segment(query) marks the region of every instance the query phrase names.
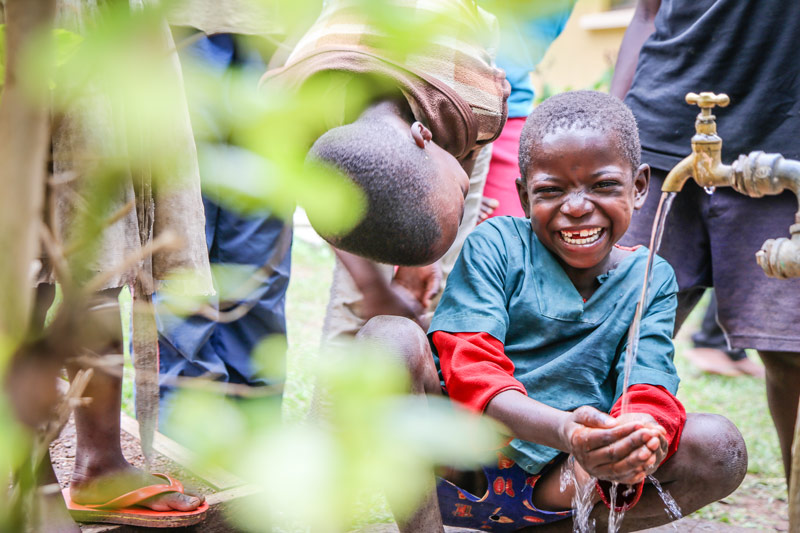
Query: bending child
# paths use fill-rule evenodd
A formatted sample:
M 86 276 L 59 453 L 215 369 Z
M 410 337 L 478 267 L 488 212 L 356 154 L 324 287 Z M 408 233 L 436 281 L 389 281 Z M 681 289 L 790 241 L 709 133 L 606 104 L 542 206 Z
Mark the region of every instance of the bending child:
M 325 94 L 332 113 L 309 152 L 309 159 L 334 167 L 362 190 L 367 204 L 361 220 L 348 234 L 321 234 L 337 251 L 331 303 L 324 328 L 324 338 L 355 334 L 368 318 L 384 313 L 417 318 L 439 290 L 440 270 L 432 264 L 445 254 L 456 239 L 462 219 L 475 218 L 482 185 L 478 154 L 500 134 L 507 115 L 506 102 L 510 89 L 504 72 L 493 65 L 492 54 L 497 45 L 497 22 L 494 16 L 477 6 L 474 0 L 382 1 L 381 10 L 400 20 L 417 21 L 420 26 L 431 20 L 442 19 L 434 31 L 421 32 L 414 51 L 398 53 L 398 39 L 366 9 L 349 0 L 325 1 L 320 16 L 302 37 L 282 67 L 268 71 L 263 78 L 266 86 L 279 86 L 302 92 L 307 87 L 334 87 Z M 365 92 L 369 95 L 365 110 L 352 102 Z M 477 164 L 470 201 L 464 201 L 471 188 L 470 176 Z M 348 97 L 333 97 L 343 91 Z
M 513 439 L 498 455 L 498 463 L 484 467 L 485 481 L 470 485 L 460 479 L 438 480 L 438 503 L 433 498 L 400 528 L 409 531 L 441 531 L 442 524 L 496 531 L 516 531 L 536 524 L 538 531 L 570 531 L 575 482 L 562 491 L 559 483 L 565 469 L 573 469 L 579 485 L 591 487 L 592 516 L 600 526 L 607 520 L 610 482 L 622 482 L 615 505 L 627 511 L 622 530 L 643 530 L 672 520 L 647 476 L 654 476 L 675 499 L 685 515 L 730 494 L 743 480 L 747 463 L 745 444 L 735 425 L 720 415 L 687 413 L 675 396 L 679 381 L 672 359 L 674 351 L 672 342 L 677 286 L 671 266 L 656 256 L 653 281 L 642 317 L 638 356 L 631 371 L 627 413 L 620 413 L 627 335 L 641 291 L 648 249 L 627 249 L 616 244 L 628 228 L 632 213 L 643 204 L 648 190 L 649 166 L 640 164 L 640 148 L 635 120 L 627 107 L 614 97 L 591 91 L 578 91 L 550 97 L 529 116 L 521 134 L 519 194 L 527 218 L 497 217 L 482 224 L 469 236 L 450 278 L 426 339 L 414 323 L 397 317 L 376 317 L 359 333 L 400 349 L 410 368 L 415 393 L 446 394 L 458 403 L 503 422 Z

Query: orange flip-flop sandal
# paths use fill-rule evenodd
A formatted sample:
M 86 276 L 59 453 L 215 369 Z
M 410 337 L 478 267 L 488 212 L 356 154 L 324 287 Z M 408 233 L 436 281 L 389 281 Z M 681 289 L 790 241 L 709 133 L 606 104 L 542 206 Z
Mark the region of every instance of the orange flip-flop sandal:
M 192 511 L 156 511 L 139 506 L 141 502 L 158 495 L 173 492 L 184 492 L 183 485 L 177 480 L 166 474 L 155 473 L 151 474 L 163 479 L 169 484 L 156 484 L 140 488 L 100 504 L 88 504 L 84 505 L 72 502 L 68 488 L 62 491 L 68 509 L 73 519 L 78 522 L 108 523 L 122 525 L 130 525 L 142 527 L 161 528 L 183 527 L 196 524 L 204 520 L 209 506 L 207 502 L 203 502 L 198 508 Z

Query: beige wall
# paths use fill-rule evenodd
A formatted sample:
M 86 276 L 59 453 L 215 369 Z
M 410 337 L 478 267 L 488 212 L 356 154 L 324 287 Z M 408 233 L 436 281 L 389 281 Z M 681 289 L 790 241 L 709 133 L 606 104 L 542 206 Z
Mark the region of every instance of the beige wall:
M 626 27 L 632 15 L 632 8 L 608 11 L 609 0 L 579 0 L 563 32 L 553 44 L 533 74 L 533 82 L 537 96 L 543 94 L 544 83 L 549 85 L 551 91 L 558 92 L 568 89 L 578 89 L 591 88 L 615 62 L 620 43 Z

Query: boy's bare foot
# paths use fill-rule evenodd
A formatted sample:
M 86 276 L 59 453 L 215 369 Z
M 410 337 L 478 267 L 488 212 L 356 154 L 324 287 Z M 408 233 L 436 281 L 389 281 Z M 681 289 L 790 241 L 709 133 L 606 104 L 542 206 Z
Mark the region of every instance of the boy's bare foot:
M 743 373 L 728 356 L 725 352 L 714 348 L 692 348 L 684 352 L 684 356 L 696 367 L 702 371 L 708 373 L 732 377 L 741 375 Z
M 112 469 L 107 469 L 101 472 L 88 473 L 88 469 L 79 469 L 78 465 L 73 473 L 70 488 L 70 496 L 73 502 L 80 504 L 97 504 L 106 502 L 119 496 L 140 488 L 151 485 L 161 485 L 165 484 L 163 479 L 150 475 L 126 463 Z M 153 497 L 138 504 L 156 511 L 169 511 L 173 510 L 187 512 L 197 509 L 204 501 L 203 497 L 190 494 L 172 492 Z

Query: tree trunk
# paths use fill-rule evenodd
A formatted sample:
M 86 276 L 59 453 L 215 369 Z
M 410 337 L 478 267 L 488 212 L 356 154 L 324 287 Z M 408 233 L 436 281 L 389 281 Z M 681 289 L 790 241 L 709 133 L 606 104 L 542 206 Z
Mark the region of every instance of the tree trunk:
M 4 87 L 0 102 L 0 185 L 0 245 L 4 258 L 0 265 L 0 334 L 19 341 L 28 327 L 32 303 L 32 265 L 39 253 L 38 234 L 45 188 L 46 160 L 48 145 L 48 114 L 45 87 L 37 96 L 21 85 L 19 78 L 21 56 L 25 47 L 38 30 L 43 30 L 45 36 L 49 36 L 55 11 L 55 0 L 5 0 L 6 34 L 6 65 Z

